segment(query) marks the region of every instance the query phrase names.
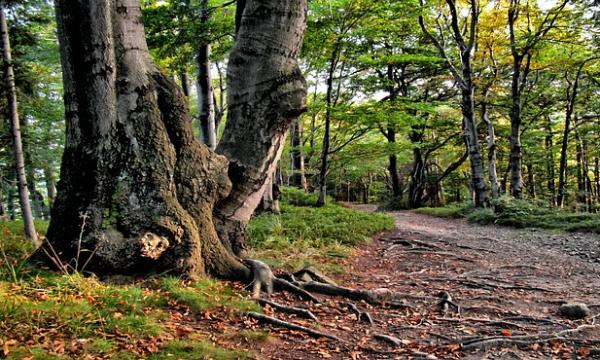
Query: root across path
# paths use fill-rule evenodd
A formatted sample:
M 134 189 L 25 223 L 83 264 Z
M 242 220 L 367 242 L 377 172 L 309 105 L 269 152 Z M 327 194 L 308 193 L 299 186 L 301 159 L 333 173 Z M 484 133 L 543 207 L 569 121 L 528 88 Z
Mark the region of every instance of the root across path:
M 579 249 L 600 247 L 600 235 L 574 234 L 473 225 L 460 220 L 441 219 L 412 212 L 390 212 L 396 221 L 396 230 L 378 236 L 370 244 L 361 246 L 345 263 L 345 272 L 327 278 L 311 269 L 292 274 L 282 274 L 283 281 L 309 293 L 303 300 L 297 293 L 277 292 L 267 300 L 256 300 L 264 306 L 266 317 L 251 313 L 244 323 L 251 327 L 270 326 L 272 341 L 250 345 L 261 358 L 278 359 L 471 359 L 505 359 L 598 358 L 600 351 L 600 262 L 565 245 L 580 242 Z M 558 314 L 559 305 L 570 302 L 582 302 L 589 306 L 592 314 L 582 319 L 567 319 Z

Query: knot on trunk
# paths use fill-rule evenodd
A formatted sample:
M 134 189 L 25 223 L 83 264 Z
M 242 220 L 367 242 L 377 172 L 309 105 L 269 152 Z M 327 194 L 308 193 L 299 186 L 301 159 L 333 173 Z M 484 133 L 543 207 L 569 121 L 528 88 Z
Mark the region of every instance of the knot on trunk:
M 169 246 L 169 241 L 165 237 L 159 236 L 151 232 L 147 232 L 140 238 L 141 254 L 142 256 L 156 260 L 164 253 Z

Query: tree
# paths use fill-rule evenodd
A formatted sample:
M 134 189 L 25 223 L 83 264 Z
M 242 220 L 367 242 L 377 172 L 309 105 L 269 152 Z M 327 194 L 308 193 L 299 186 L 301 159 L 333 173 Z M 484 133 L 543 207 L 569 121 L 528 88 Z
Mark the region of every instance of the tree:
M 4 1 L 0 1 L 0 29 L 2 33 L 3 53 L 5 91 L 9 107 L 9 111 L 12 133 L 16 172 L 18 184 L 19 196 L 24 225 L 24 229 L 26 237 L 35 244 L 38 245 L 38 239 L 33 220 L 33 216 L 30 204 L 28 187 L 25 169 L 25 162 L 21 137 L 20 123 L 14 73 L 10 43 L 6 18 Z
M 461 31 L 460 16 L 454 0 L 446 0 L 450 15 L 449 19 L 451 36 L 459 53 L 460 63 L 460 70 L 455 66 L 453 61 L 447 52 L 444 44 L 440 41 L 427 29 L 423 15 L 419 15 L 419 23 L 423 32 L 436 47 L 442 57 L 446 60 L 461 91 L 462 100 L 461 109 L 463 116 L 463 125 L 465 141 L 471 165 L 472 189 L 474 193 L 474 203 L 476 207 L 483 207 L 487 201 L 487 192 L 484 177 L 483 163 L 475 118 L 474 88 L 472 60 L 477 38 L 477 28 L 480 12 L 478 0 L 470 0 L 468 21 L 464 25 L 465 31 Z M 444 30 L 440 27 L 440 33 Z
M 546 36 L 550 30 L 554 28 L 557 19 L 570 0 L 561 0 L 557 6 L 546 13 L 536 27 L 532 29 L 532 21 L 533 11 L 529 2 L 523 7 L 520 0 L 510 0 L 508 8 L 508 26 L 512 59 L 511 90 L 511 101 L 510 120 L 511 124 L 510 149 L 511 193 L 515 198 L 521 198 L 523 184 L 522 173 L 521 118 L 523 103 L 522 94 L 526 86 L 530 72 L 534 49 Z M 517 38 L 518 22 L 523 11 L 525 12 L 525 24 L 522 39 Z
M 209 274 L 226 278 L 248 278 L 250 272 L 230 250 L 239 253 L 243 245 L 240 240 L 249 219 L 260 199 L 267 175 L 278 159 L 277 151 L 291 122 L 304 111 L 305 83 L 296 60 L 301 46 L 306 18 L 306 1 L 254 0 L 247 3 L 228 68 L 230 112 L 225 133 L 216 153 L 201 144 L 194 138 L 185 99 L 180 89 L 152 63 L 146 43 L 139 0 L 88 1 L 58 0 L 56 5 L 65 90 L 67 133 L 57 197 L 54 204 L 47 239 L 61 258 L 76 268 L 87 262 L 88 269 L 106 272 L 143 272 L 168 270 L 191 277 Z M 82 218 L 81 224 L 72 220 Z

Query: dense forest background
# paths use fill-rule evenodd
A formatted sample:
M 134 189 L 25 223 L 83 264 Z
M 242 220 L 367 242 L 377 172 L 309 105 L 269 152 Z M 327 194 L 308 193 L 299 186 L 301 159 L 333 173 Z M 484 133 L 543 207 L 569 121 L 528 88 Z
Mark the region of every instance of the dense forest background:
M 291 128 L 277 172 L 272 178 L 275 183 L 300 187 L 320 194 L 318 202 L 322 204 L 328 194 L 341 201 L 381 202 L 392 208 L 413 208 L 469 202 L 479 206 L 492 204 L 503 196 L 529 199 L 539 205 L 596 213 L 600 202 L 600 82 L 599 33 L 597 7 L 589 1 L 530 1 L 515 0 L 474 3 L 447 1 L 407 1 L 311 0 L 308 24 L 301 64 L 309 82 L 308 110 Z M 146 1 L 142 5 L 151 54 L 163 70 L 179 82 L 190 103 L 198 139 L 214 148 L 227 121 L 226 80 L 227 59 L 235 36 L 235 1 L 182 0 Z M 64 119 L 60 65 L 53 5 L 46 1 L 19 1 L 7 8 L 21 117 L 27 180 L 35 219 L 46 219 L 54 196 L 64 139 Z M 6 116 L 0 129 L 0 214 L 13 219 L 20 217 L 9 122 Z M 0 106 L 7 107 L 4 95 Z

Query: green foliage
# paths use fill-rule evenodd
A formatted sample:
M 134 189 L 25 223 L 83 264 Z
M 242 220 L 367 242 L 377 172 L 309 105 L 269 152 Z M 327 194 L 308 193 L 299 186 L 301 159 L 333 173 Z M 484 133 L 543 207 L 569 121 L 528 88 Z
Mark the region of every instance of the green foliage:
M 463 204 L 452 204 L 445 207 L 425 207 L 414 210 L 416 212 L 444 218 L 461 218 L 466 216 L 471 208 L 469 204 Z
M 213 279 L 201 279 L 189 285 L 185 285 L 177 278 L 168 277 L 161 280 L 160 286 L 169 293 L 171 298 L 185 305 L 189 306 L 192 311 L 196 313 L 201 313 L 219 307 L 223 307 L 238 315 L 245 312 L 252 311 L 260 311 L 260 307 L 255 302 L 247 300 L 233 290 L 224 283 Z
M 247 359 L 252 358 L 249 353 L 242 351 L 235 351 L 223 349 L 216 346 L 211 342 L 207 341 L 174 341 L 167 344 L 158 354 L 154 354 L 148 357 L 149 360 L 191 359 L 199 359 L 200 357 L 209 359 L 222 360 L 228 360 Z
M 369 240 L 370 236 L 382 231 L 394 229 L 394 220 L 386 215 L 379 213 L 369 213 L 347 208 L 331 203 L 323 207 L 312 207 L 316 199 L 315 195 L 308 195 L 299 189 L 283 188 L 281 215 L 276 215 L 268 213 L 262 214 L 252 219 L 247 229 L 248 237 L 248 244 L 257 255 L 272 266 L 292 268 L 302 266 L 319 264 L 319 266 L 329 264 L 332 271 L 336 271 L 335 259 L 346 257 L 352 252 L 353 247 Z M 281 254 L 286 254 L 285 259 L 281 262 Z
M 303 206 L 295 206 L 283 203 L 281 215 L 265 214 L 260 215 L 250 223 L 248 230 L 249 246 L 274 247 L 289 244 L 307 242 L 317 247 L 335 243 L 353 246 L 368 241 L 369 237 L 378 232 L 393 229 L 394 223 L 390 217 L 384 214 L 363 212 L 342 207 L 338 205 L 329 205 L 319 208 L 315 208 Z
M 487 208 L 482 208 L 480 209 L 475 209 L 467 214 L 466 218 L 470 223 L 487 224 L 493 224 L 496 220 L 496 215 L 493 209 Z
M 421 208 L 414 211 L 440 217 L 453 218 L 466 218 L 470 223 L 504 225 L 519 228 L 535 228 L 570 231 L 583 231 L 600 233 L 600 214 L 590 213 L 577 213 L 551 208 L 541 203 L 535 203 L 530 201 L 514 199 L 508 196 L 502 196 L 492 204 L 492 208 L 475 209 L 466 204 L 449 206 L 437 208 Z

